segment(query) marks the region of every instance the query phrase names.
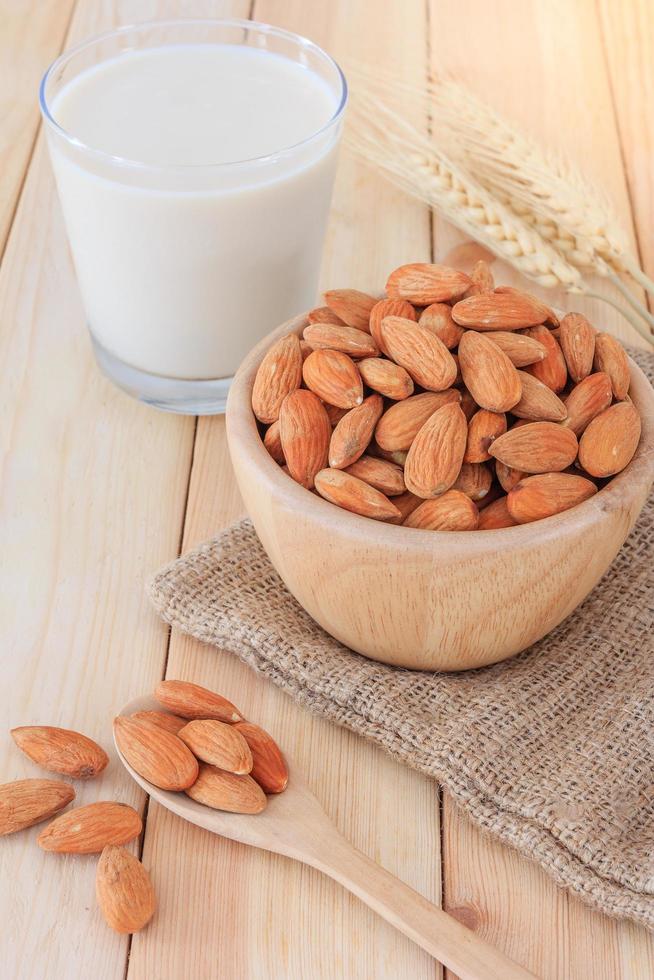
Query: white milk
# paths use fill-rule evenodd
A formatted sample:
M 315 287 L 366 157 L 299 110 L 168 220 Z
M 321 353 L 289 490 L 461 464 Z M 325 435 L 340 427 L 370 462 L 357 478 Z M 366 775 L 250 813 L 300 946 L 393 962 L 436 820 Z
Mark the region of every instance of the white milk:
M 57 93 L 50 110 L 55 122 L 94 153 L 75 146 L 52 129 L 50 148 L 79 282 L 91 332 L 101 347 L 128 365 L 153 374 L 180 379 L 230 378 L 247 352 L 268 330 L 314 303 L 322 243 L 332 185 L 337 134 L 332 128 L 311 140 L 332 118 L 337 108 L 334 94 L 318 75 L 294 61 L 268 51 L 240 44 L 169 44 L 123 53 L 80 72 Z M 141 166 L 110 160 L 106 153 Z M 268 162 L 253 159 L 272 154 Z

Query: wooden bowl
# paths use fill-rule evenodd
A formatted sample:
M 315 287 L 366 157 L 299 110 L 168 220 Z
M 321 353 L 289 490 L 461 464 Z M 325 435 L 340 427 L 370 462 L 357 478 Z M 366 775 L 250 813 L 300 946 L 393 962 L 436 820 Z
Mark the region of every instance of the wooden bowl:
M 631 361 L 632 381 L 630 394 L 642 417 L 642 435 L 638 450 L 628 467 L 592 498 L 566 512 L 534 523 L 500 530 L 464 532 L 434 532 L 381 523 L 346 512 L 298 485 L 274 462 L 263 445 L 250 404 L 253 381 L 261 359 L 272 343 L 287 332 L 301 333 L 308 320 L 303 315 L 288 322 L 266 337 L 245 359 L 231 387 L 227 408 L 227 433 L 232 460 L 243 499 L 261 541 L 276 570 L 299 603 L 327 632 L 350 648 L 377 661 L 414 669 L 452 671 L 489 665 L 515 655 L 551 631 L 579 605 L 604 574 L 635 523 L 654 479 L 654 391 L 640 369 Z

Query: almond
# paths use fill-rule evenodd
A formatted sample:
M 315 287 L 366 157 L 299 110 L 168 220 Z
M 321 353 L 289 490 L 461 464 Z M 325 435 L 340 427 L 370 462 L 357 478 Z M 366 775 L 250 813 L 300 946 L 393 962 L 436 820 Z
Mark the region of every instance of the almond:
M 578 438 L 592 419 L 611 404 L 612 398 L 611 381 L 607 374 L 600 372 L 589 375 L 577 384 L 563 401 L 567 412 L 567 417 L 562 423 L 565 427 L 570 428 Z
M 364 331 L 354 327 L 320 323 L 310 324 L 304 328 L 303 337 L 314 349 L 328 349 L 337 350 L 358 358 L 376 356 L 379 351 L 371 336 Z
M 631 401 L 622 401 L 614 404 L 600 413 L 589 423 L 582 436 L 579 445 L 579 462 L 584 470 L 592 476 L 602 478 L 611 476 L 618 473 L 626 467 L 635 454 L 641 436 L 641 419 Z
M 518 371 L 522 387 L 522 394 L 520 400 L 511 410 L 512 414 L 521 419 L 536 421 L 561 421 L 567 417 L 567 411 L 565 406 L 552 389 L 532 375 L 523 371 Z
M 462 300 L 455 304 L 452 311 L 454 321 L 461 326 L 481 331 L 490 330 L 516 330 L 545 323 L 548 318 L 548 308 L 533 297 L 526 293 L 500 287 L 491 292 L 482 292 Z
M 331 434 L 328 456 L 330 468 L 344 469 L 357 460 L 366 450 L 372 438 L 375 428 L 383 410 L 383 401 L 380 395 L 374 394 L 367 397 L 362 404 L 348 412 L 336 426 Z
M 187 795 L 195 801 L 211 808 L 236 813 L 257 814 L 264 810 L 267 804 L 266 796 L 257 782 L 249 775 L 237 775 L 204 763 L 201 764 L 198 778 L 194 784 L 186 790 Z
M 279 420 L 275 420 L 266 431 L 263 439 L 264 445 L 268 452 L 275 462 L 282 466 L 285 462 L 285 458 L 281 442 L 281 428 Z
M 389 461 L 368 455 L 364 455 L 355 462 L 346 468 L 346 472 L 358 478 L 388 496 L 394 496 L 402 494 L 406 491 L 402 467 Z
M 305 385 L 322 400 L 338 408 L 349 409 L 363 402 L 363 383 L 358 368 L 350 357 L 342 352 L 328 349 L 321 349 L 312 352 L 304 362 L 302 372 Z
M 571 379 L 577 383 L 590 374 L 592 370 L 595 347 L 595 331 L 585 316 L 579 313 L 569 313 L 562 319 L 559 334 L 559 341 Z
M 487 495 L 490 490 L 492 482 L 492 471 L 483 463 L 466 463 L 464 462 L 452 489 L 462 492 L 472 500 L 476 502 L 480 501 Z
M 505 414 L 493 412 L 486 409 L 478 409 L 469 421 L 466 448 L 463 462 L 474 463 L 480 463 L 491 459 L 488 449 L 492 441 L 507 430 L 507 422 Z
M 381 449 L 391 452 L 408 450 L 419 430 L 431 415 L 445 404 L 460 402 L 461 396 L 458 391 L 450 389 L 443 392 L 436 393 L 428 392 L 415 395 L 391 407 L 382 415 L 375 429 L 375 439 Z
M 386 460 L 395 464 L 403 468 L 406 462 L 407 451 L 390 451 L 383 449 L 377 444 L 373 438 L 368 448 L 368 454 L 377 458 Z
M 11 729 L 11 734 L 17 746 L 36 764 L 49 771 L 66 775 L 73 778 L 88 779 L 96 776 L 106 768 L 109 760 L 105 751 L 94 741 L 86 736 L 75 731 L 49 726 L 25 726 Z
M 470 274 L 472 284 L 464 295 L 464 298 L 486 292 L 493 292 L 495 285 L 493 275 L 489 265 L 485 260 L 481 259 L 475 263 Z
M 335 312 L 327 306 L 312 309 L 307 315 L 308 323 L 325 323 L 337 325 L 346 325 L 342 319 L 337 316 Z
M 477 530 L 487 530 L 500 529 L 515 526 L 517 522 L 513 519 L 508 510 L 506 496 L 501 496 L 490 504 L 480 512 L 478 526 Z
M 388 354 L 383 341 L 381 330 L 381 324 L 384 318 L 388 316 L 396 316 L 416 322 L 417 320 L 417 314 L 413 306 L 405 300 L 383 299 L 376 303 L 371 312 L 369 325 L 371 334 L 377 346 L 382 353 Z
M 478 405 L 483 408 L 500 413 L 512 408 L 521 398 L 521 385 L 518 372 L 506 354 L 489 339 L 483 335 L 469 330 L 462 336 L 458 351 L 460 367 L 465 385 Z
M 224 770 L 241 775 L 248 774 L 252 770 L 253 761 L 250 749 L 242 734 L 233 726 L 213 719 L 211 720 L 191 720 L 177 735 L 198 759 Z
M 409 491 L 404 492 L 406 493 L 393 497 L 392 502 L 399 512 L 398 516 L 388 519 L 388 523 L 395 524 L 403 524 L 406 519 L 416 508 L 422 504 L 422 499 L 416 496 Z
M 507 507 L 512 519 L 521 524 L 543 519 L 569 509 L 589 498 L 598 491 L 594 483 L 582 477 L 565 473 L 545 473 L 520 480 L 507 496 Z
M 595 370 L 607 374 L 610 379 L 614 396 L 618 400 L 624 400 L 627 395 L 631 380 L 629 362 L 626 352 L 618 340 L 610 334 L 600 332 L 595 339 L 594 364 Z
M 489 340 L 501 348 L 515 366 L 519 368 L 543 360 L 547 354 L 547 350 L 544 345 L 523 333 L 507 331 L 492 331 L 487 334 Z
M 460 405 L 468 423 L 479 409 L 479 406 L 474 399 L 471 393 L 465 388 L 463 388 L 460 397 Z
M 153 917 L 156 906 L 155 894 L 149 875 L 139 860 L 123 847 L 108 844 L 103 850 L 98 863 L 96 874 L 96 897 L 103 915 L 109 927 L 121 934 L 134 933 L 143 928 Z
M 153 725 L 163 729 L 175 735 L 187 724 L 187 719 L 185 719 L 173 714 L 152 710 L 144 710 L 136 712 L 128 717 L 137 721 Z
M 302 358 L 303 363 L 309 355 L 313 351 L 313 347 L 305 340 L 302 338 L 300 341 L 300 347 Z
M 265 355 L 257 371 L 252 392 L 252 410 L 259 421 L 266 423 L 274 422 L 279 416 L 281 405 L 285 397 L 300 386 L 302 379 L 302 358 L 299 339 L 295 334 L 288 334 L 277 341 Z
M 400 317 L 384 317 L 381 327 L 383 341 L 390 358 L 405 369 L 416 383 L 429 390 L 441 391 L 450 387 L 456 378 L 457 366 L 452 356 L 440 339 L 430 329 Z
M 189 682 L 178 680 L 165 680 L 160 682 L 155 689 L 154 696 L 158 702 L 174 713 L 186 719 L 198 718 L 205 719 L 211 718 L 231 723 L 243 720 L 243 716 L 230 701 L 218 694 L 199 685 Z
M 451 307 L 443 303 L 434 303 L 424 309 L 418 320 L 419 324 L 432 331 L 443 343 L 449 350 L 457 346 L 464 331 L 453 321 Z
M 114 719 L 114 734 L 118 748 L 130 766 L 145 779 L 162 789 L 172 791 L 179 791 L 187 788 L 197 778 L 198 770 L 197 760 L 179 737 L 161 728 L 135 720 L 131 717 L 119 716 Z
M 546 349 L 547 353 L 544 359 L 528 366 L 526 370 L 556 393 L 562 391 L 567 383 L 567 366 L 560 345 L 546 326 L 538 326 L 528 330 L 525 334 L 543 345 Z
M 329 419 L 332 428 L 336 426 L 341 419 L 346 415 L 349 410 L 330 405 L 327 403 L 323 403 Z
M 467 425 L 465 417 L 459 405 L 453 401 L 438 409 L 424 424 L 413 441 L 406 460 L 404 477 L 407 489 L 421 498 L 435 497 L 444 493 L 455 483 L 460 471 L 466 446 L 467 432 Z
M 365 482 L 339 469 L 322 469 L 316 477 L 316 490 L 324 499 L 353 513 L 377 520 L 387 520 L 398 516 L 399 512 L 388 497 Z
M 43 850 L 62 853 L 76 853 L 80 854 L 99 853 L 108 845 L 122 845 L 138 837 L 142 829 L 142 822 L 140 816 L 131 806 L 111 801 L 102 801 L 71 809 L 58 817 L 42 831 L 37 838 L 37 842 Z
M 426 500 L 408 516 L 404 523 L 405 527 L 427 530 L 454 531 L 465 531 L 477 529 L 479 514 L 475 505 L 467 495 L 457 490 L 450 490 L 437 498 Z
M 294 480 L 309 489 L 313 487 L 315 474 L 326 465 L 332 431 L 328 415 L 318 396 L 309 391 L 298 389 L 287 396 L 282 404 L 280 414 L 280 435 L 283 452 L 290 474 Z
M 464 273 L 442 265 L 423 263 L 410 263 L 393 270 L 386 283 L 386 291 L 389 298 L 406 300 L 421 306 L 425 306 L 461 296 L 471 285 L 471 278 Z
M 369 331 L 369 323 L 371 311 L 379 300 L 363 292 L 353 289 L 337 289 L 328 291 L 324 295 L 326 304 L 345 324 L 363 331 Z
M 60 781 L 42 779 L 24 779 L 0 785 L 0 836 L 10 834 L 31 826 L 51 817 L 75 798 L 75 789 L 68 784 Z
M 507 466 L 499 460 L 495 461 L 495 470 L 497 481 L 507 494 L 526 474 L 520 470 Z
M 375 391 L 393 400 L 402 400 L 412 395 L 414 388 L 413 380 L 405 369 L 389 360 L 377 357 L 362 359 L 358 364 L 359 371 L 366 385 Z
M 288 783 L 288 770 L 282 754 L 276 742 L 265 730 L 254 724 L 247 722 L 240 722 L 235 727 L 244 738 L 251 750 L 253 761 L 251 776 L 267 794 L 278 794 L 284 791 Z
M 576 437 L 571 430 L 549 421 L 538 421 L 514 428 L 498 438 L 491 444 L 489 451 L 492 456 L 511 467 L 529 473 L 557 472 L 566 469 L 576 458 L 578 446 Z

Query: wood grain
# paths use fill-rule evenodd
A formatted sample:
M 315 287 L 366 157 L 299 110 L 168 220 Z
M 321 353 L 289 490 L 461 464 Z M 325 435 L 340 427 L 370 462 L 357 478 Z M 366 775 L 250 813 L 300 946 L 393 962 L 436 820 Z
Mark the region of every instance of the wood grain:
M 3 251 L 32 151 L 39 121 L 38 86 L 44 71 L 59 52 L 64 39 L 75 0 L 42 0 L 37 4 L 26 3 L 21 0 L 0 0 L 0 141 L 0 259 Z

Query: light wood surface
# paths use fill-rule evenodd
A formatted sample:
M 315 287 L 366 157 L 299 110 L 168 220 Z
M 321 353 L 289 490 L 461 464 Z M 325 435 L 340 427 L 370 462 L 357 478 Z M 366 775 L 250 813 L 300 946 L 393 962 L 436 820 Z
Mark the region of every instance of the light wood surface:
M 160 564 L 207 537 L 242 512 L 227 456 L 223 419 L 183 419 L 160 415 L 130 401 L 98 376 L 91 355 L 50 173 L 40 141 L 29 163 L 38 76 L 62 42 L 74 0 L 1 0 L 0 39 L 3 115 L 0 155 L 1 244 L 13 216 L 0 276 L 0 364 L 2 476 L 0 491 L 0 615 L 4 677 L 0 701 L 6 725 L 48 723 L 79 727 L 110 748 L 110 719 L 120 706 L 166 674 L 213 684 L 247 705 L 299 761 L 315 794 L 339 828 L 356 846 L 427 898 L 444 906 L 519 962 L 547 980 L 644 980 L 654 975 L 654 940 L 644 929 L 598 915 L 559 889 L 537 867 L 477 831 L 430 781 L 391 762 L 381 751 L 305 712 L 230 656 L 167 632 L 147 607 L 142 583 Z M 332 881 L 287 859 L 217 839 L 151 803 L 147 815 L 143 857 L 153 874 L 161 908 L 150 926 L 132 940 L 109 933 L 94 905 L 94 860 L 39 853 L 31 830 L 3 843 L 0 853 L 3 976 L 33 980 L 95 977 L 99 980 L 220 980 L 224 978 L 437 978 L 439 965 Z M 168 16 L 251 15 L 302 31 L 334 53 L 374 61 L 387 59 L 414 81 L 422 77 L 427 59 L 452 71 L 539 137 L 562 146 L 612 195 L 621 219 L 653 273 L 651 142 L 652 138 L 654 41 L 649 0 L 547 0 L 415 0 L 387 4 L 368 0 L 77 0 L 66 44 L 115 24 Z M 386 270 L 399 262 L 443 255 L 459 239 L 455 232 L 357 165 L 342 158 L 324 262 L 323 285 L 378 288 Z M 113 755 L 103 779 L 80 788 L 79 799 L 113 798 L 144 804 Z M 6 737 L 0 763 L 3 779 L 39 774 Z M 631 330 L 605 308 L 593 302 L 580 304 L 596 322 L 629 339 Z M 6 100 L 22 115 L 20 124 L 3 125 Z

